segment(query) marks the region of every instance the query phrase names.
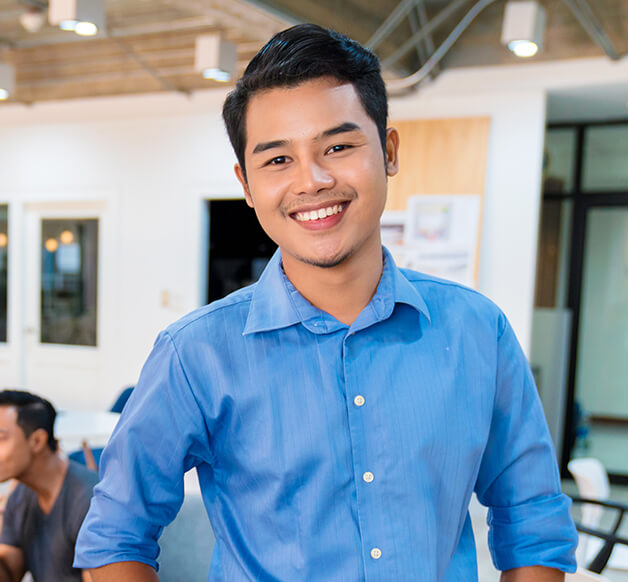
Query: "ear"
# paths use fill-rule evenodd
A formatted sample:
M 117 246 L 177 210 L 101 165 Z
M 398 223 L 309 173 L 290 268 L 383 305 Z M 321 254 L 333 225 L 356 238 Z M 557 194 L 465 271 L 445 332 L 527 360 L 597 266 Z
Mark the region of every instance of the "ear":
M 235 174 L 243 189 L 243 190 L 247 205 L 252 208 L 255 206 L 252 199 L 247 181 L 242 168 L 239 164 L 235 164 L 234 169 Z
M 393 127 L 389 127 L 386 132 L 386 168 L 387 176 L 393 176 L 397 174 L 399 168 L 398 164 L 399 132 Z
M 38 428 L 31 434 L 28 440 L 32 451 L 35 453 L 39 453 L 47 447 L 48 447 L 48 434 L 46 430 L 42 428 Z

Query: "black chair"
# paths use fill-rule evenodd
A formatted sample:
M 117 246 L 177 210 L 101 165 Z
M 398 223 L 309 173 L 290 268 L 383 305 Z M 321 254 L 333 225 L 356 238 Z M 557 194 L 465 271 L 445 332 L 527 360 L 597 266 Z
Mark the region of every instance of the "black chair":
M 616 516 L 614 522 L 609 530 L 604 531 L 598 528 L 592 528 L 576 521 L 576 527 L 579 532 L 604 540 L 601 548 L 591 561 L 585 568 L 595 573 L 600 574 L 607 565 L 614 549 L 617 544 L 628 546 L 628 539 L 617 535 L 622 524 L 624 516 L 628 511 L 628 504 L 621 503 L 609 500 L 602 500 L 579 497 L 572 497 L 574 504 L 587 504 L 596 505 L 616 512 Z

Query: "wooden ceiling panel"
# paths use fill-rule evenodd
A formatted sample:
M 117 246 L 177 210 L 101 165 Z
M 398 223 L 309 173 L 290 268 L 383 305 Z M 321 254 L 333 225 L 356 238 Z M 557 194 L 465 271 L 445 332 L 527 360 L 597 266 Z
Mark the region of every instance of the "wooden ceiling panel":
M 18 20 L 34 0 L 0 0 L 0 62 L 11 62 L 17 70 L 17 89 L 12 99 L 29 103 L 39 101 L 161 91 L 189 92 L 217 86 L 194 71 L 194 45 L 197 35 L 217 31 L 238 45 L 238 65 L 240 70 L 271 35 L 295 22 L 308 21 L 336 29 L 362 42 L 366 42 L 396 8 L 399 0 L 255 0 L 251 3 L 241 0 L 106 0 L 107 32 L 93 38 L 82 38 L 51 26 L 46 22 L 37 33 L 28 33 Z M 521 63 L 499 43 L 505 0 L 497 0 L 478 16 L 442 61 L 443 68 Z M 548 14 L 545 48 L 534 60 L 552 60 L 604 55 L 602 49 L 592 41 L 563 0 L 541 0 Z M 588 0 L 618 53 L 624 56 L 628 51 L 628 0 Z M 419 21 L 417 11 L 413 22 L 407 17 L 375 48 L 382 60 L 388 57 L 411 36 Z M 437 47 L 477 0 L 470 0 L 433 33 L 433 41 Z M 417 69 L 426 57 L 413 48 L 391 70 L 398 75 L 405 75 Z M 451 0 L 416 0 L 422 2 L 429 20 L 450 4 Z

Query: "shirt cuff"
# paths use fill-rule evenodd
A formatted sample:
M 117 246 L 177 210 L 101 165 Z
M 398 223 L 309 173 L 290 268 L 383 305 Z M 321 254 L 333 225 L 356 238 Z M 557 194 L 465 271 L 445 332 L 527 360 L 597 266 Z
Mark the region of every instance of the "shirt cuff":
M 159 567 L 157 560 L 159 553 L 159 547 L 157 541 L 163 528 L 159 526 L 153 526 L 144 522 L 136 516 L 131 516 L 126 512 L 116 511 L 109 507 L 102 507 L 100 500 L 94 497 L 89 511 L 79 532 L 75 550 L 74 567 L 83 569 L 96 568 L 109 564 L 119 562 L 135 561 L 145 563 L 158 571 Z M 103 514 L 107 516 L 106 520 L 102 518 Z
M 564 572 L 572 573 L 576 571 L 575 549 L 578 542 L 578 535 L 569 512 L 571 501 L 566 495 L 559 495 L 538 499 L 519 505 L 507 507 L 491 507 L 488 514 L 489 534 L 489 545 L 494 563 L 497 569 L 502 571 L 529 566 L 541 566 L 558 569 Z

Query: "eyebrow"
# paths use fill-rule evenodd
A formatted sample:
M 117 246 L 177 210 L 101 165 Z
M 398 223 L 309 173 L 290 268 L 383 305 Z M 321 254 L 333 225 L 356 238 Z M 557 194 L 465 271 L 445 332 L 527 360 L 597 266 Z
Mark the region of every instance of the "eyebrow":
M 322 139 L 340 134 L 361 130 L 360 126 L 352 122 L 344 122 L 344 123 L 324 131 L 315 138 L 315 142 Z M 252 153 L 255 154 L 261 153 L 271 149 L 279 148 L 288 145 L 288 140 L 275 140 L 267 142 L 262 142 L 256 145 Z
M 334 136 L 339 134 L 362 130 L 361 129 L 360 126 L 355 123 L 351 122 L 345 122 L 335 127 L 330 129 L 323 132 L 316 138 L 317 140 L 322 138 Z

